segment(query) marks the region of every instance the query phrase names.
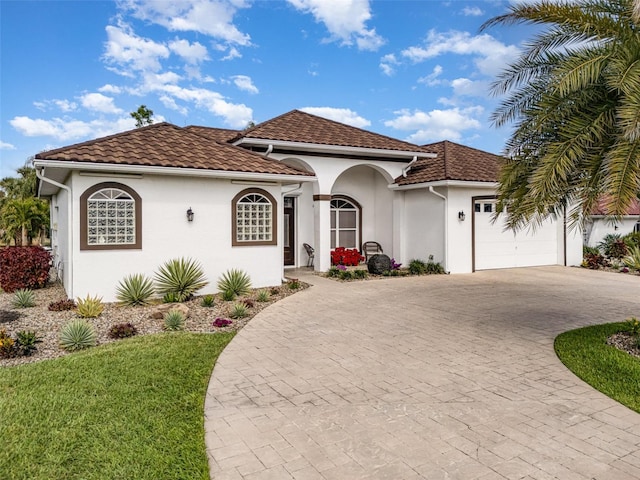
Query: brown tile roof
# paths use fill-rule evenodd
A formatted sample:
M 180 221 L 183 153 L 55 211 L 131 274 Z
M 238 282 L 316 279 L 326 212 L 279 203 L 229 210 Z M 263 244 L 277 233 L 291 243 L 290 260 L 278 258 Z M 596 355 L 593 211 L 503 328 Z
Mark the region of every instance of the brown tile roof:
M 602 195 L 598 200 L 597 204 L 592 211 L 591 215 L 600 215 L 604 216 L 607 215 L 607 210 L 606 206 L 607 202 L 607 197 Z M 633 199 L 627 209 L 624 215 L 631 216 L 640 216 L 640 201 L 637 199 Z
M 352 147 L 368 148 L 399 151 L 420 152 L 420 148 L 416 145 L 347 125 L 331 120 L 297 110 L 294 110 L 259 124 L 252 128 L 240 133 L 236 139 L 247 138 L 306 143 Z
M 232 139 L 238 136 L 241 132 L 240 130 L 236 130 L 199 126 L 186 126 L 185 128 L 186 130 L 199 134 L 208 138 L 215 141 L 222 143 L 228 143 Z
M 504 159 L 500 156 L 448 141 L 443 141 L 422 146 L 421 150 L 438 154 L 436 158 L 421 158 L 413 165 L 406 177 L 399 176 L 396 180 L 397 185 L 404 185 L 445 180 L 473 181 L 486 182 L 497 182 L 500 166 Z
M 182 128 L 164 122 L 37 154 L 35 159 L 131 165 L 155 166 L 272 174 L 297 175 L 311 175 L 307 172 L 302 171 L 235 146 L 216 142 L 187 128 Z

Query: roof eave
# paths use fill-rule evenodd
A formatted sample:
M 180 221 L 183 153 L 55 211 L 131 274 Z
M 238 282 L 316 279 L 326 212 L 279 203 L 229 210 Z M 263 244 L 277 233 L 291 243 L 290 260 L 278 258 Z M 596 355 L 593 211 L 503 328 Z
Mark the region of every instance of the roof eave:
M 422 182 L 418 183 L 399 185 L 394 183 L 389 185 L 389 188 L 393 190 L 409 190 L 433 187 L 459 187 L 476 188 L 497 189 L 498 182 L 473 181 L 455 180 L 438 180 L 436 181 Z

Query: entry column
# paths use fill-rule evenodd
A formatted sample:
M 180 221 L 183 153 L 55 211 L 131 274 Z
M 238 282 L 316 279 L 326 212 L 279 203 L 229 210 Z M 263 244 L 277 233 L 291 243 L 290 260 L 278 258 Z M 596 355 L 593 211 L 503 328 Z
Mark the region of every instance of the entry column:
M 317 194 L 313 196 L 314 204 L 314 213 L 315 257 L 314 267 L 315 271 L 327 271 L 330 267 L 331 234 L 330 213 L 330 206 L 331 194 Z

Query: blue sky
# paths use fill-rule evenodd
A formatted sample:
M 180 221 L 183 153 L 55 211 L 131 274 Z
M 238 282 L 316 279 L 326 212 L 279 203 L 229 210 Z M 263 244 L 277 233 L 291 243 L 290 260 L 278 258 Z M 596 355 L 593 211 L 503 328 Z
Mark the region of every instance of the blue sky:
M 251 121 L 258 123 L 296 108 L 386 135 L 422 144 L 446 139 L 496 153 L 501 151 L 510 129 L 493 129 L 488 118 L 498 101 L 489 94 L 489 84 L 506 64 L 514 59 L 528 31 L 522 28 L 496 28 L 479 33 L 482 22 L 507 10 L 508 0 L 452 1 L 283 0 L 263 1 L 235 0 L 124 1 L 0 1 L 0 178 L 13 175 L 35 153 L 134 128 L 134 121 L 128 114 L 142 104 L 152 109 L 156 121 L 241 129 Z

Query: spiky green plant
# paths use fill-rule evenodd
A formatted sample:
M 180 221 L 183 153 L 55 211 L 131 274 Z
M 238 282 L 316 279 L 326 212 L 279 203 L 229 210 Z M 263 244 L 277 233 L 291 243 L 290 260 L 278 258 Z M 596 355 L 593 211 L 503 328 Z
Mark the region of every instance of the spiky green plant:
M 267 302 L 270 300 L 270 293 L 266 290 L 259 290 L 257 294 L 256 299 L 257 301 L 262 303 Z
M 33 291 L 29 289 L 20 289 L 15 291 L 13 301 L 13 306 L 16 308 L 27 308 L 35 306 L 35 296 Z
M 623 258 L 624 265 L 631 269 L 640 270 L 640 247 L 634 246 L 629 248 L 629 251 L 627 256 Z
M 210 308 L 214 306 L 214 298 L 216 298 L 212 295 L 206 295 L 204 296 L 203 296 L 200 303 L 202 307 Z
M 180 302 L 188 300 L 199 290 L 209 283 L 206 278 L 200 264 L 194 260 L 189 258 L 179 258 L 170 260 L 160 267 L 155 276 L 156 290 L 160 295 L 164 295 L 168 293 L 173 293 L 177 295 Z
M 87 318 L 96 318 L 101 315 L 104 309 L 104 305 L 101 297 L 92 297 L 88 294 L 84 299 L 78 298 L 76 302 L 77 304 L 77 313 L 80 317 Z
M 246 317 L 248 314 L 248 309 L 245 303 L 234 303 L 229 314 L 231 318 L 237 319 Z
M 422 260 L 418 259 L 414 259 L 410 261 L 409 266 L 409 270 L 410 274 L 415 275 L 421 275 L 426 273 L 427 271 L 427 264 Z
M 123 278 L 116 289 L 116 296 L 119 302 L 125 305 L 131 306 L 146 305 L 154 293 L 153 281 L 149 278 L 142 274 L 132 274 Z
M 185 318 L 183 313 L 178 310 L 169 310 L 164 316 L 164 330 L 169 331 L 178 331 L 184 329 L 184 324 Z
M 180 300 L 180 295 L 174 292 L 168 292 L 163 296 L 162 301 L 164 303 L 180 303 L 181 299 Z
M 247 295 L 251 288 L 251 281 L 249 275 L 244 271 L 237 269 L 230 269 L 222 274 L 217 283 L 218 289 L 222 292 L 232 291 L 237 296 Z
M 288 288 L 292 290 L 296 290 L 301 288 L 301 284 L 299 280 L 297 279 L 290 279 L 287 283 Z
M 33 354 L 37 349 L 37 344 L 42 342 L 42 340 L 35 331 L 23 330 L 16 333 L 16 345 L 18 352 L 19 356 L 29 356 Z
M 74 319 L 63 326 L 60 332 L 59 341 L 61 347 L 66 350 L 71 351 L 79 350 L 91 347 L 95 345 L 97 340 L 97 335 L 93 326 L 86 321 L 81 319 Z
M 226 290 L 222 292 L 222 297 L 223 301 L 232 301 L 236 298 L 236 294 L 231 290 Z

